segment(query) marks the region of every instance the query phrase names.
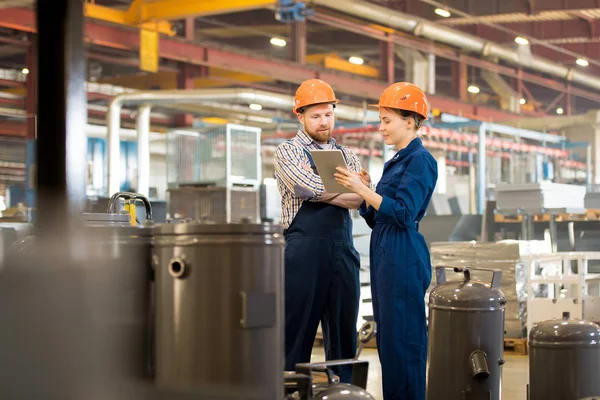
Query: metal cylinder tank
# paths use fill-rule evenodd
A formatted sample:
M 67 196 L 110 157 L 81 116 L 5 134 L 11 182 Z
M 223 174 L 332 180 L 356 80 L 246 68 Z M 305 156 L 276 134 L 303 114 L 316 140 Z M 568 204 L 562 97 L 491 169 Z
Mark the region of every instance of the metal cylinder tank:
M 153 275 L 151 256 L 152 228 L 150 224 L 146 226 L 131 226 L 128 214 L 83 214 L 84 225 L 80 232 L 80 242 L 77 247 L 75 257 L 80 259 L 87 292 L 90 297 L 91 316 L 95 332 L 99 339 L 98 347 L 110 376 L 119 376 L 125 381 L 148 382 L 152 380 L 152 320 L 151 292 Z
M 455 272 L 462 272 L 465 278 L 460 281 L 447 281 L 444 267 L 436 267 L 437 286 L 431 291 L 429 298 L 427 389 L 426 400 L 457 400 L 472 399 L 501 400 L 501 382 L 503 359 L 504 313 L 506 301 L 500 289 L 501 271 L 470 268 L 454 268 Z M 489 284 L 471 279 L 471 270 L 493 272 L 492 280 Z
M 178 223 L 164 225 L 156 229 L 153 247 L 156 279 L 156 381 L 159 386 L 184 389 L 212 385 L 228 385 L 248 388 L 266 399 L 283 399 L 284 385 L 283 318 L 284 314 L 283 299 L 284 238 L 279 225 L 245 223 L 230 224 Z
M 148 226 L 131 227 L 128 214 L 108 213 L 89 213 L 83 214 L 75 232 L 71 249 L 60 248 L 65 243 L 61 238 L 62 232 L 56 231 L 57 241 L 51 241 L 34 236 L 30 236 L 14 244 L 11 253 L 11 267 L 2 274 L 30 274 L 34 285 L 44 286 L 44 281 L 37 281 L 39 275 L 48 273 L 43 258 L 63 260 L 64 267 L 51 273 L 62 278 L 55 278 L 76 301 L 71 311 L 74 315 L 64 315 L 65 320 L 75 323 L 77 331 L 64 330 L 85 344 L 84 364 L 90 369 L 80 365 L 81 374 L 104 383 L 104 390 L 108 390 L 112 383 L 135 384 L 150 384 L 152 380 L 151 357 L 151 282 L 152 278 L 151 245 L 152 229 Z M 82 290 L 76 296 L 71 290 Z M 70 320 L 77 313 L 82 313 L 76 319 Z M 0 279 L 6 279 L 5 275 L 0 275 Z
M 537 323 L 532 327 L 529 337 L 530 354 L 529 363 L 529 399 L 533 400 L 554 398 L 559 399 L 579 399 L 589 397 L 600 396 L 600 326 L 594 323 L 581 320 L 571 320 L 569 313 L 563 313 L 563 319 L 555 319 Z

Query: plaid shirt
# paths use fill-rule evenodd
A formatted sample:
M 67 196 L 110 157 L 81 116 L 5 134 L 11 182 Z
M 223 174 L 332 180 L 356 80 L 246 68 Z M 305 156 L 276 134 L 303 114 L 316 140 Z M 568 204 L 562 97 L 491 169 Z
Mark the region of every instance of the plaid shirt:
M 297 184 L 312 192 L 312 197 L 307 201 L 318 201 L 325 191 L 321 178 L 312 171 L 309 160 L 304 150 L 322 149 L 316 142 L 300 129 L 296 136 L 278 146 L 274 156 L 275 177 L 281 197 L 281 219 L 280 223 L 284 230 L 288 228 L 305 200 L 297 196 L 295 191 Z M 358 156 L 344 146 L 340 146 L 351 172 L 360 172 L 361 168 Z M 336 149 L 336 141 L 332 138 L 329 142 L 329 149 Z

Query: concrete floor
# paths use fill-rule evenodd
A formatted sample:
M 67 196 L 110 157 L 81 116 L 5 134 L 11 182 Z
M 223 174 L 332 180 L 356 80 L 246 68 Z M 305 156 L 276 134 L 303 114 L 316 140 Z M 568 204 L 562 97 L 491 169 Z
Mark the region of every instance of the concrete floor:
M 528 383 L 528 357 L 521 355 L 513 355 L 509 353 L 505 353 L 504 358 L 506 362 L 503 368 L 502 387 L 502 399 L 507 400 L 526 400 L 526 386 Z M 375 349 L 364 349 L 360 358 L 369 361 L 369 375 L 367 391 L 377 399 L 383 399 L 381 389 L 381 370 L 377 352 Z M 324 352 L 323 347 L 314 347 L 311 361 L 315 362 L 324 361 Z

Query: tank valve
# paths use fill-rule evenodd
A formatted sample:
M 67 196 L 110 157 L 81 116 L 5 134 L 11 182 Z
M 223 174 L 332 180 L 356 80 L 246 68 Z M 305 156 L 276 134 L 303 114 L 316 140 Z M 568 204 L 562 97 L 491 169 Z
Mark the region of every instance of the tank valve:
M 178 278 L 182 278 L 186 271 L 186 266 L 184 261 L 180 258 L 174 258 L 170 260 L 168 268 L 169 272 L 173 277 Z
M 473 377 L 473 379 L 478 380 L 483 380 L 488 378 L 490 374 L 489 369 L 487 364 L 486 355 L 482 350 L 476 350 L 471 354 L 469 359 Z

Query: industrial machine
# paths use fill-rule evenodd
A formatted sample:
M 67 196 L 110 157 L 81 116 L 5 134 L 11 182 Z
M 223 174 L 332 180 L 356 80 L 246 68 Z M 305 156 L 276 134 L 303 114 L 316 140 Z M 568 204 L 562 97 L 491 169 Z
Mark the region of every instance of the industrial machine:
M 376 322 L 365 322 L 361 327 L 358 335 L 359 347 L 354 358 L 345 360 L 335 360 L 323 362 L 297 364 L 295 372 L 287 371 L 285 375 L 286 400 L 311 400 L 316 399 L 331 400 L 344 399 L 348 400 L 363 399 L 374 399 L 366 390 L 368 371 L 368 361 L 358 360 L 364 346 L 376 335 Z M 333 368 L 348 368 L 352 368 L 352 384 L 340 383 L 338 378 L 334 373 Z
M 167 157 L 168 213 L 171 218 L 189 218 L 193 220 L 206 220 L 216 223 L 239 223 L 241 219 L 249 219 L 255 222 L 260 221 L 260 187 L 262 179 L 262 162 L 260 152 L 260 144 L 261 128 L 229 124 L 201 128 L 177 129 L 167 133 Z
M 541 322 L 534 325 L 529 336 L 529 345 L 530 349 L 528 399 L 537 400 L 554 398 L 559 399 L 575 399 L 600 397 L 600 382 L 598 378 L 600 369 L 600 326 L 594 323 L 576 319 L 570 320 L 570 312 L 565 312 L 562 319 L 554 319 Z
M 503 353 L 504 317 L 506 300 L 500 289 L 501 271 L 476 268 L 456 267 L 453 271 L 462 273 L 463 277 L 462 281 L 446 281 L 446 267 L 436 267 L 437 286 L 433 288 L 429 296 L 429 332 L 427 378 L 427 400 L 454 400 L 475 399 L 500 400 Z M 471 270 L 492 272 L 492 282 L 489 284 L 471 279 Z

